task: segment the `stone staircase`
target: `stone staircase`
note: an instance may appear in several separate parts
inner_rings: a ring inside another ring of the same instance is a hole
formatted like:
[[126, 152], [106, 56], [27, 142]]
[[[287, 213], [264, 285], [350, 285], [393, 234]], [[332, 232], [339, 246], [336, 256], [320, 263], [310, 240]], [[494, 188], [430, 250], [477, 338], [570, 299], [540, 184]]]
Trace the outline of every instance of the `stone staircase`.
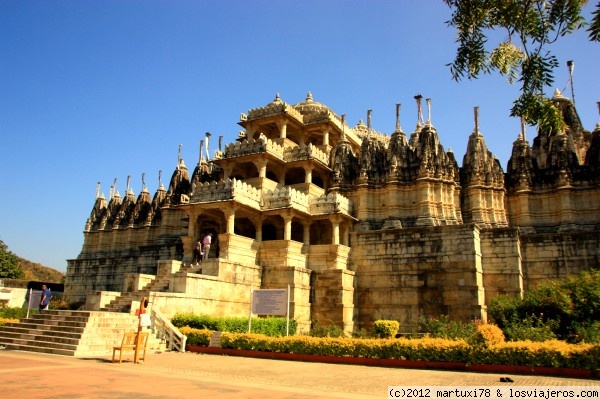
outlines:
[[195, 273], [202, 269], [202, 264], [198, 265], [190, 265], [182, 266], [180, 270], [170, 275], [163, 276], [159, 276], [146, 285], [143, 289], [133, 292], [123, 292], [121, 295], [114, 299], [103, 308], [101, 308], [102, 311], [117, 312], [131, 312], [131, 305], [133, 301], [138, 301], [143, 297], [149, 297], [151, 292], [168, 292], [170, 285], [171, 278], [189, 273]]
[[[100, 311], [86, 311], [48, 310], [16, 323], [0, 326], [0, 345], [10, 349], [79, 357], [98, 356], [112, 356], [113, 347], [120, 345], [124, 332], [138, 330], [138, 318], [129, 314]], [[164, 350], [165, 345], [151, 333], [147, 350]]]

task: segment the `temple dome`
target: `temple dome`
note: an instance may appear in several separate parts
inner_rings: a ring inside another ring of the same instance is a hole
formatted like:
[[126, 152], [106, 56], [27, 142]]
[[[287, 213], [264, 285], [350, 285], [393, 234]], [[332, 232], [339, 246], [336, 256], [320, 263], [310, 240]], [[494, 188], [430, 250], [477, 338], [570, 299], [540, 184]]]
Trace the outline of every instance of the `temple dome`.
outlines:
[[305, 100], [294, 105], [293, 108], [295, 109], [303, 115], [311, 115], [324, 112], [325, 111], [331, 112], [332, 114], [336, 113], [330, 108], [321, 103], [314, 101], [311, 92], [309, 91]]

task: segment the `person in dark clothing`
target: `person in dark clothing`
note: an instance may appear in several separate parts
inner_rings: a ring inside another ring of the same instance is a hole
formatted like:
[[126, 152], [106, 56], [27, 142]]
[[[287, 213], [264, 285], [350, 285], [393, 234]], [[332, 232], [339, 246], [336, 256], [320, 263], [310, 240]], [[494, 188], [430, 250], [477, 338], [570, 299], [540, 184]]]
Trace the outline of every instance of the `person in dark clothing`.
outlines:
[[45, 311], [43, 310], [48, 310], [49, 303], [51, 298], [51, 292], [49, 288], [44, 284], [43, 286], [42, 284], [42, 293], [40, 301], [39, 308], [40, 312]]

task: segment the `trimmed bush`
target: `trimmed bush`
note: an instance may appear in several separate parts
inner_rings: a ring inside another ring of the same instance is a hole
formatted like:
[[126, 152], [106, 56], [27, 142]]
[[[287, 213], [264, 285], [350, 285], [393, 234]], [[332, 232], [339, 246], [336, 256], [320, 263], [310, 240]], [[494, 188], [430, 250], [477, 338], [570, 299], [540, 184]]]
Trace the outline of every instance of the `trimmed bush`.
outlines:
[[0, 318], [11, 319], [19, 319], [26, 318], [27, 314], [27, 308], [13, 307], [6, 307], [4, 308], [0, 308]]
[[374, 322], [374, 334], [381, 338], [390, 338], [394, 337], [397, 333], [399, 329], [399, 322], [394, 320], [378, 320]]
[[563, 341], [531, 342], [499, 342], [497, 326], [483, 324], [479, 332], [482, 337], [486, 337], [488, 343], [495, 340], [496, 344], [470, 346], [465, 340], [449, 340], [437, 338], [407, 339], [380, 339], [322, 338], [303, 336], [293, 336], [276, 338], [257, 334], [246, 334], [226, 333], [222, 334], [221, 343], [223, 348], [275, 352], [336, 356], [343, 356], [421, 361], [439, 361], [481, 364], [524, 365], [532, 367], [546, 367], [575, 368], [595, 370], [600, 367], [600, 346], [589, 344], [570, 344]]
[[179, 328], [179, 331], [187, 337], [186, 343], [189, 345], [202, 346], [208, 346], [210, 339], [212, 335], [212, 331], [205, 329], [197, 329], [186, 326]]
[[466, 323], [451, 320], [448, 316], [443, 315], [438, 318], [430, 317], [422, 317], [419, 323], [418, 331], [421, 333], [425, 333], [435, 338], [454, 339], [463, 339], [468, 340], [476, 331], [476, 325], [474, 322]]
[[501, 329], [497, 326], [493, 324], [485, 323], [478, 323], [476, 326], [476, 332], [471, 336], [469, 340], [469, 344], [473, 346], [480, 346], [489, 347], [501, 343], [505, 343], [505, 337]]
[[[244, 333], [248, 332], [248, 318], [242, 317], [216, 317], [205, 315], [183, 314], [176, 314], [171, 321], [174, 326], [178, 327], [188, 326], [197, 329], [206, 329], [214, 331]], [[253, 333], [259, 333], [271, 336], [286, 336], [286, 319], [281, 317], [273, 317], [263, 318], [257, 317], [252, 319], [251, 327]], [[296, 333], [297, 325], [296, 320], [290, 320], [289, 327], [289, 334], [292, 335]]]

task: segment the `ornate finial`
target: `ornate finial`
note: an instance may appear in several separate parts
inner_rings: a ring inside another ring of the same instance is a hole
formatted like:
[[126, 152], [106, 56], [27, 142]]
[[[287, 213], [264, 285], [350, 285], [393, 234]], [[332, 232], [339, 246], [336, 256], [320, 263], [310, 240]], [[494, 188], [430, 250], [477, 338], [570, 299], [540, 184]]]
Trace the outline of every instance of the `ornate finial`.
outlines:
[[417, 110], [418, 114], [417, 123], [417, 129], [421, 128], [421, 126], [425, 124], [424, 123], [422, 112], [422, 108], [421, 103], [422, 95], [419, 94], [415, 96], [414, 97], [417, 103]]
[[346, 114], [342, 114], [341, 117], [341, 119], [342, 131], [340, 140], [345, 140], [345, 124], [346, 124], [345, 120]]
[[163, 185], [161, 180], [162, 174], [162, 170], [159, 170], [158, 178], [159, 188], [162, 187], [163, 187]]
[[273, 102], [274, 103], [280, 103], [283, 101], [281, 101], [279, 93], [276, 93], [276, 96]]
[[367, 111], [367, 137], [370, 138], [371, 128], [371, 118], [372, 110], [370, 109], [368, 110]]
[[209, 138], [211, 137], [211, 133], [210, 132], [206, 132], [205, 135], [206, 139], [205, 143], [206, 147], [206, 156], [208, 162], [210, 160], [209, 149]]
[[480, 107], [476, 106], [474, 108], [474, 134], [475, 132], [478, 136], [479, 134], [479, 108]]
[[313, 102], [313, 97], [311, 92], [309, 91], [307, 94], [306, 98], [306, 102]]
[[569, 70], [569, 80], [571, 87], [571, 92], [573, 104], [575, 107], [575, 100], [574, 87], [573, 78], [574, 66], [574, 62], [571, 60], [567, 61], [567, 63]]
[[126, 192], [126, 196], [129, 193], [130, 189], [130, 183], [131, 177], [129, 174], [127, 177]]
[[200, 142], [200, 156], [199, 163], [202, 163], [204, 159], [203, 155], [204, 143], [204, 139], [201, 139]]
[[221, 136], [223, 135], [219, 136], [218, 147], [219, 151], [222, 151], [222, 144], [223, 136]]
[[96, 193], [95, 196], [96, 200], [99, 196], [100, 192], [100, 187], [101, 183], [99, 180], [97, 183]]
[[111, 195], [111, 199], [116, 195], [117, 191], [117, 178], [114, 178], [113, 189], [113, 191]]
[[145, 173], [142, 173], [142, 188], [145, 189], [146, 189], [145, 177]]
[[521, 131], [520, 136], [525, 142], [526, 138], [526, 124], [524, 116], [523, 118], [522, 116], [520, 121], [521, 123]]
[[112, 186], [110, 187], [109, 196], [109, 200], [111, 200], [113, 198], [114, 194], [114, 186]]
[[431, 126], [431, 98], [427, 98], [426, 101], [428, 109], [428, 118], [427, 125]]
[[179, 166], [181, 162], [181, 153], [183, 145], [181, 144], [180, 143], [178, 150], [178, 156], [177, 169], [179, 169]]
[[396, 105], [396, 127], [395, 131], [397, 132], [401, 132], [402, 131], [400, 123], [400, 111], [401, 105], [402, 104], [398, 103]]

